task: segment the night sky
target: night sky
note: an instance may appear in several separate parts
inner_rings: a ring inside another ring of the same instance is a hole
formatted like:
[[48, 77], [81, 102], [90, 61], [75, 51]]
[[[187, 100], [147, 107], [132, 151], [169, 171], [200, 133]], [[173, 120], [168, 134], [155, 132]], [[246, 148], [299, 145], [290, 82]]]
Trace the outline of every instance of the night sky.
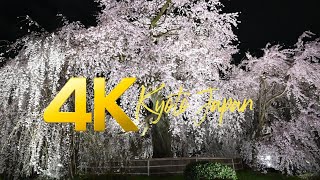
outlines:
[[[240, 41], [239, 47], [241, 52], [234, 57], [238, 63], [243, 56], [245, 51], [249, 51], [259, 56], [261, 53], [260, 49], [264, 47], [269, 42], [273, 44], [278, 43], [286, 47], [290, 47], [296, 42], [298, 37], [305, 31], [309, 30], [314, 33], [319, 37], [320, 29], [320, 4], [319, 0], [267, 0], [222, 0], [226, 7], [222, 10], [226, 12], [241, 12], [239, 20], [241, 21], [239, 28], [234, 30]], [[79, 21], [87, 27], [96, 26], [96, 16], [99, 12], [98, 4], [91, 0], [1, 0], [0, 5], [0, 21], [1, 25], [0, 32], [0, 45], [10, 42], [28, 33], [26, 24], [24, 20], [26, 15], [28, 15], [47, 31], [52, 32], [63, 25], [61, 18], [56, 16], [56, 14], [63, 14], [70, 21]], [[35, 27], [34, 30], [40, 30]]]

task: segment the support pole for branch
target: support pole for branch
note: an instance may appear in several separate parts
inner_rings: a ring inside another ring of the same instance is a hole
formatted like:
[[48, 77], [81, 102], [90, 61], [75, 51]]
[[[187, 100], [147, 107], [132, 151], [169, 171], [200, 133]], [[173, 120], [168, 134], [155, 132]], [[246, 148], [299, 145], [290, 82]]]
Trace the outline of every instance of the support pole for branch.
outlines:
[[147, 164], [147, 168], [148, 176], [150, 176], [150, 160], [148, 158]]
[[166, 0], [166, 2], [162, 7], [160, 11], [155, 18], [151, 21], [150, 28], [150, 29], [154, 28], [157, 24], [157, 23], [160, 19], [169, 6], [171, 2], [171, 0]]
[[234, 159], [232, 157], [232, 165], [234, 170], [236, 170], [235, 167], [234, 163]]

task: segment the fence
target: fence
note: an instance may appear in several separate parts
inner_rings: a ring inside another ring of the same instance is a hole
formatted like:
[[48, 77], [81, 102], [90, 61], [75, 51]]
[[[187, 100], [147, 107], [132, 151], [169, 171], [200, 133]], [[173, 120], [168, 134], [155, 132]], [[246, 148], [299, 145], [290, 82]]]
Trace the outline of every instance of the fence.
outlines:
[[227, 158], [205, 157], [192, 157], [188, 158], [184, 157], [185, 158], [163, 158], [141, 159], [136, 159], [123, 162], [109, 162], [108, 166], [102, 167], [91, 167], [86, 169], [92, 172], [103, 172], [115, 174], [141, 175], [159, 175], [178, 174], [182, 174], [187, 164], [193, 162], [202, 161], [217, 162], [231, 167], [235, 170], [243, 169], [242, 160], [239, 158]]

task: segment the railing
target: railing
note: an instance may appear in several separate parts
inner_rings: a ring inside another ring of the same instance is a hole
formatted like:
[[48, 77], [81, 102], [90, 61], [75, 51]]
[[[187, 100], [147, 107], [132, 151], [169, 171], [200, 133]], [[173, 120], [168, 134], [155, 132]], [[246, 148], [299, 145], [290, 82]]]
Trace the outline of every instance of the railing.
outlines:
[[107, 166], [101, 167], [89, 167], [85, 168], [89, 171], [94, 172], [100, 171], [98, 172], [103, 172], [115, 174], [141, 175], [159, 175], [178, 174], [182, 174], [187, 164], [193, 162], [202, 161], [217, 162], [229, 166], [235, 170], [243, 169], [242, 160], [239, 158], [227, 158], [205, 157], [192, 157], [188, 158], [184, 157], [182, 158], [163, 158], [141, 159], [135, 159], [123, 162], [109, 162]]

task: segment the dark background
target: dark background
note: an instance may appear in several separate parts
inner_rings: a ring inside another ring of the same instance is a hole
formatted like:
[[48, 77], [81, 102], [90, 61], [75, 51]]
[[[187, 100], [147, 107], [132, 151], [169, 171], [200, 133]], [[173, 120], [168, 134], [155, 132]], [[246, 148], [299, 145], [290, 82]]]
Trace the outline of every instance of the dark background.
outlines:
[[[221, 0], [226, 6], [222, 9], [226, 12], [241, 12], [239, 20], [241, 21], [239, 28], [234, 30], [240, 41], [239, 47], [241, 52], [235, 56], [235, 63], [239, 62], [243, 57], [245, 52], [249, 51], [258, 56], [262, 55], [261, 49], [269, 42], [273, 44], [280, 44], [286, 47], [290, 47], [296, 42], [298, 37], [305, 31], [309, 30], [314, 33], [319, 37], [320, 29], [320, 0], [226, 0]], [[96, 25], [96, 16], [99, 12], [98, 4], [91, 0], [1, 0], [0, 5], [0, 45], [4, 45], [14, 41], [18, 38], [29, 33], [28, 29], [39, 31], [43, 28], [47, 31], [52, 32], [63, 25], [62, 18], [55, 15], [62, 14], [70, 21], [79, 21], [87, 27]], [[25, 18], [26, 14], [40, 25], [40, 27], [33, 26], [29, 27]]]

